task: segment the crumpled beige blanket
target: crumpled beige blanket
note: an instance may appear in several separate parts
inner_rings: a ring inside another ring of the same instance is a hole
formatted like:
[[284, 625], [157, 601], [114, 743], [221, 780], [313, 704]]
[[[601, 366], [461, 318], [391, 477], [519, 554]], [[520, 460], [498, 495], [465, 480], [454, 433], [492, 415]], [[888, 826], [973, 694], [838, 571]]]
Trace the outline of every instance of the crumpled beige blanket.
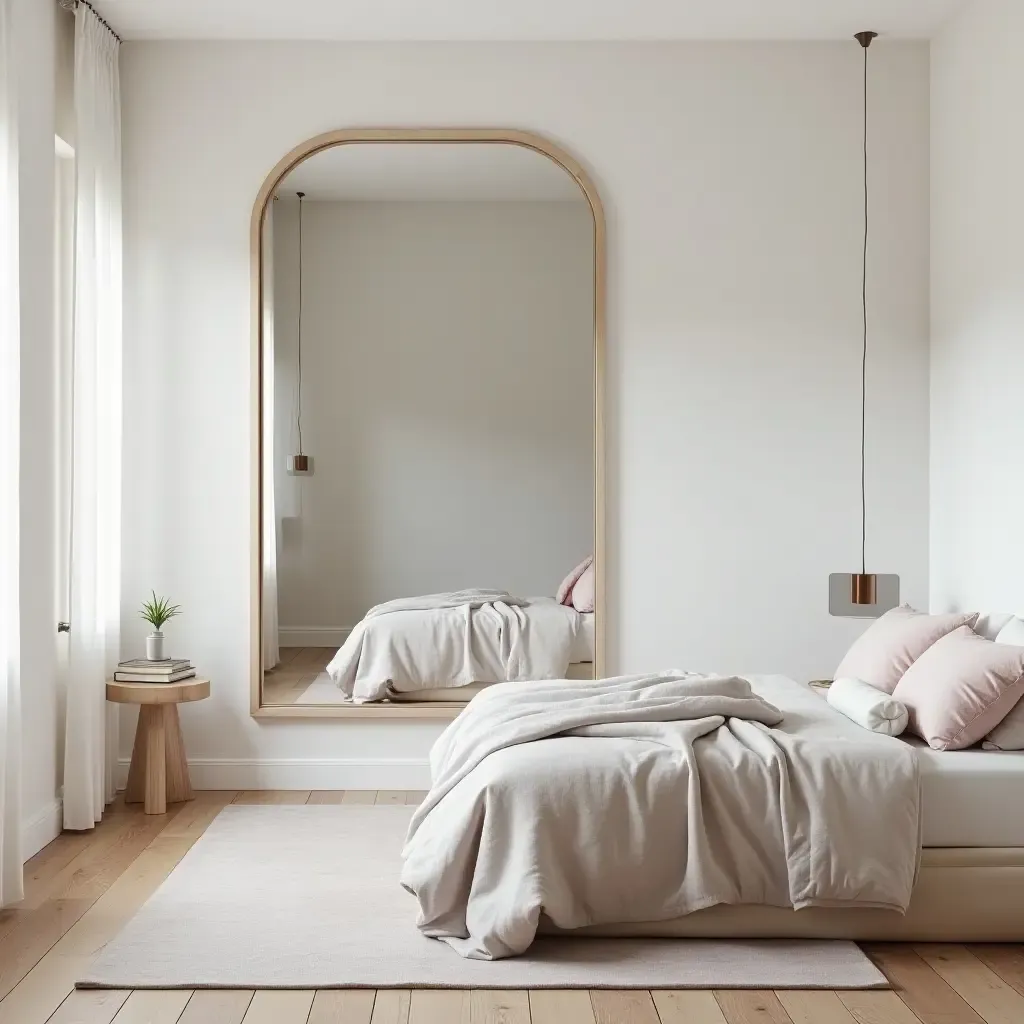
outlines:
[[474, 698], [436, 743], [431, 753], [432, 789], [412, 819], [403, 857], [402, 884], [417, 897], [423, 934], [445, 940], [463, 956], [488, 959], [514, 955], [530, 947], [542, 913], [560, 928], [669, 919], [720, 903], [781, 906], [879, 907], [905, 911], [917, 873], [920, 853], [920, 788], [915, 754], [900, 741], [861, 730], [800, 685], [783, 677], [722, 678], [673, 671], [657, 675], [622, 677], [585, 684], [558, 681], [493, 685]]
[[335, 683], [356, 703], [384, 700], [392, 690], [407, 693], [422, 689], [451, 688], [477, 683], [560, 678], [566, 674], [581, 622], [581, 614], [550, 599], [525, 599], [510, 597], [499, 591], [476, 590], [400, 599], [373, 607], [354, 628], [325, 670]]

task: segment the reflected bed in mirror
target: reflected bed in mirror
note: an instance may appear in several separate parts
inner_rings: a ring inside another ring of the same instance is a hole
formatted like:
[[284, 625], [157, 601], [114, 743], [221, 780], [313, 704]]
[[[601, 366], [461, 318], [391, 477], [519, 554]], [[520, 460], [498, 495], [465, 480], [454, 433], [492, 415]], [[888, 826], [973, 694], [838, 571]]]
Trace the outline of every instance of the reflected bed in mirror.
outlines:
[[253, 223], [255, 537], [260, 538], [253, 571], [253, 714], [273, 716], [452, 717], [479, 689], [497, 682], [552, 678], [590, 679], [603, 674], [603, 220], [595, 191], [578, 164], [547, 141], [526, 133], [476, 130], [334, 132], [301, 146], [274, 168], [256, 202]]

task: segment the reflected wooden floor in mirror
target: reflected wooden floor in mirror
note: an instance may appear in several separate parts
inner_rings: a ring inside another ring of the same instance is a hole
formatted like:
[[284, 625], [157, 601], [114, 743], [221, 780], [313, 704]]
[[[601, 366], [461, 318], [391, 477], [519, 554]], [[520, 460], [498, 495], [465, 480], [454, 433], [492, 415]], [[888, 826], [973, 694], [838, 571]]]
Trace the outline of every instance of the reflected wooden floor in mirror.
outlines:
[[280, 653], [280, 662], [275, 668], [264, 675], [263, 695], [265, 704], [282, 705], [294, 704], [325, 669], [335, 652], [335, 648], [325, 647], [282, 647]]

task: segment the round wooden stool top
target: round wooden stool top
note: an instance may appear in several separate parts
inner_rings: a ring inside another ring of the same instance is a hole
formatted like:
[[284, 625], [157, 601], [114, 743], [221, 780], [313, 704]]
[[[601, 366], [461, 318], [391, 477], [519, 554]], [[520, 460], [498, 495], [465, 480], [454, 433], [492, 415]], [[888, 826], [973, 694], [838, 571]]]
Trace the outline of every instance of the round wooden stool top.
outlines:
[[210, 696], [210, 679], [192, 677], [172, 683], [152, 683], [107, 681], [106, 686], [106, 699], [112, 702], [143, 705], [152, 704], [174, 704], [201, 700]]

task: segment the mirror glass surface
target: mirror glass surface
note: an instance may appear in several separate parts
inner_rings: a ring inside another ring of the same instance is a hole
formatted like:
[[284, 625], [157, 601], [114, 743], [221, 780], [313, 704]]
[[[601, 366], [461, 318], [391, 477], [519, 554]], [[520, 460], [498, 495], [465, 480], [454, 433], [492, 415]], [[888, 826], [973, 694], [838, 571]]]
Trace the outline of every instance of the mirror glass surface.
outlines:
[[581, 186], [559, 163], [529, 146], [492, 142], [352, 142], [318, 151], [293, 168], [276, 187], [266, 212], [262, 236], [261, 403], [261, 706], [365, 704], [386, 707], [462, 703], [484, 684], [533, 678], [593, 678], [595, 641], [593, 568], [558, 602], [559, 586], [595, 548], [595, 216]]

